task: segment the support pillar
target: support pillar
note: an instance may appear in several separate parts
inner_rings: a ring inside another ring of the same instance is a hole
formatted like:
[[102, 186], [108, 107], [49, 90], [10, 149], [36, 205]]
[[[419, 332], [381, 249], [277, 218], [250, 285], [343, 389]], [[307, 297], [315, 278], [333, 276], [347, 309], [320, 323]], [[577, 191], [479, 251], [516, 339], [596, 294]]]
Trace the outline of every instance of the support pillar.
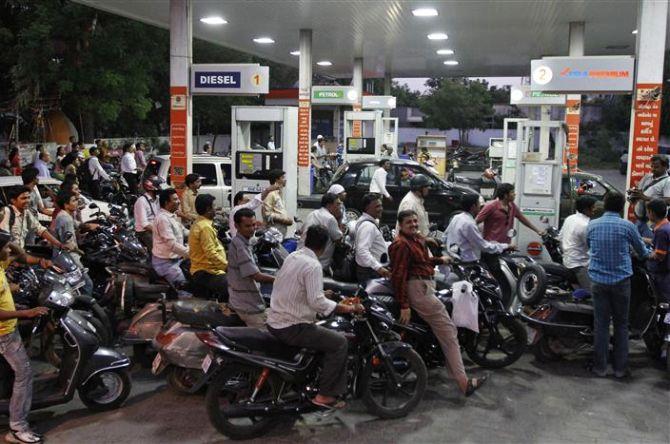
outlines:
[[299, 84], [298, 147], [298, 167], [297, 176], [298, 196], [309, 196], [311, 193], [311, 178], [310, 153], [311, 131], [311, 98], [312, 76], [312, 29], [301, 29], [299, 33]]
[[192, 171], [192, 102], [189, 89], [189, 74], [192, 61], [192, 5], [191, 0], [170, 0], [170, 139], [171, 169], [171, 181], [176, 186], [183, 184], [186, 175]]
[[[571, 171], [577, 168], [578, 164], [579, 141], [579, 137], [581, 110], [581, 94], [569, 94], [566, 98], [566, 103], [565, 122], [567, 126], [568, 132], [566, 136], [567, 141], [567, 145], [564, 150], [563, 165], [566, 170], [569, 163]], [[569, 36], [569, 56], [574, 57], [584, 56], [584, 40], [585, 26], [584, 22], [571, 22]]]
[[[641, 0], [638, 6], [636, 52], [636, 68], [635, 87], [633, 93], [628, 159], [627, 188], [635, 187], [640, 179], [650, 171], [650, 160], [651, 156], [658, 153], [659, 135], [661, 120], [661, 107], [663, 80], [664, 57], [667, 26], [668, 3], [664, 1], [648, 0]], [[632, 208], [627, 208], [629, 220], [633, 218]]]
[[363, 58], [355, 58], [353, 65], [353, 77], [352, 82], [357, 94], [356, 104], [354, 106], [354, 111], [360, 111], [362, 106], [363, 84]]
[[[386, 71], [385, 73], [384, 80], [384, 90], [383, 95], [389, 96], [391, 95], [392, 77], [390, 71]], [[386, 108], [383, 112], [383, 117], [387, 117], [386, 118], [390, 117], [391, 110]]]

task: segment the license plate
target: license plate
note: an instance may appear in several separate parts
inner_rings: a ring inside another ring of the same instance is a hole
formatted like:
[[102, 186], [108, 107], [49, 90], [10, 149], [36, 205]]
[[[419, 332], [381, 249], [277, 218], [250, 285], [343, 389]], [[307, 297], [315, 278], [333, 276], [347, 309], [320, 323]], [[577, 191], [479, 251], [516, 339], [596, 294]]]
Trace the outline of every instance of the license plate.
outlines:
[[664, 323], [669, 324], [670, 324], [670, 313], [666, 313], [664, 320]]
[[155, 358], [152, 364], [152, 372], [153, 374], [157, 374], [158, 369], [159, 369], [162, 359], [161, 355], [162, 354], [158, 353]]
[[208, 354], [204, 359], [201, 366], [202, 370], [206, 373], [207, 373], [212, 363], [212, 358], [210, 354]]

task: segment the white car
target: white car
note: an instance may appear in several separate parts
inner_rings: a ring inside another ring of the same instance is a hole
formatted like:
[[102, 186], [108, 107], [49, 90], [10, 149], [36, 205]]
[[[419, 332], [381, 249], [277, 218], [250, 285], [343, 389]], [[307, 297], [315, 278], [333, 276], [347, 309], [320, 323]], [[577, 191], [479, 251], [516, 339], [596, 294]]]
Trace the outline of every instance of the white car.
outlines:
[[[51, 209], [55, 204], [51, 196], [54, 196], [59, 193], [61, 181], [53, 178], [39, 178], [39, 182], [38, 189], [46, 207]], [[109, 215], [109, 203], [102, 201], [93, 199], [89, 196], [82, 192], [81, 197], [85, 203], [85, 207], [82, 211], [82, 220], [87, 221], [93, 219], [98, 210], [89, 208], [90, 203], [94, 202], [105, 215]], [[8, 205], [9, 201], [7, 197], [7, 192], [11, 187], [24, 185], [20, 176], [5, 176], [0, 178], [0, 199], [2, 202], [2, 206]], [[51, 218], [40, 213], [39, 218], [40, 222], [45, 223], [49, 223]]]
[[[214, 205], [225, 208], [230, 208], [231, 204], [231, 159], [227, 157], [204, 155], [199, 155], [195, 154], [192, 160], [192, 172], [203, 177], [200, 193], [213, 195], [216, 200]], [[144, 172], [143, 177], [150, 175], [157, 175], [171, 185], [170, 155], [157, 155], [151, 157], [147, 163], [147, 167]]]

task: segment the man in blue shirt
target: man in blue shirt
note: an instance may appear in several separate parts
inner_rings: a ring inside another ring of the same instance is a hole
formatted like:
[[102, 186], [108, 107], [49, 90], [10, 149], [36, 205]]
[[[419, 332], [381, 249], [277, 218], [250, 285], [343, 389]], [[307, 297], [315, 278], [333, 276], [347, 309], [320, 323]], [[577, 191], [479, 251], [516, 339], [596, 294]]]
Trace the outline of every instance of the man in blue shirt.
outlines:
[[647, 268], [652, 273], [652, 277], [657, 294], [663, 301], [670, 302], [670, 255], [668, 254], [670, 249], [670, 224], [667, 217], [667, 205], [663, 199], [654, 199], [647, 203], [646, 208], [649, 221], [653, 224], [652, 254], [650, 255]]
[[590, 259], [588, 271], [592, 284], [592, 294], [594, 310], [594, 361], [593, 372], [599, 376], [606, 376], [609, 339], [609, 326], [611, 317], [614, 325], [614, 343], [613, 366], [615, 377], [622, 378], [630, 375], [628, 368], [628, 316], [631, 290], [632, 262], [630, 254], [630, 246], [642, 258], [649, 256], [643, 241], [636, 228], [632, 223], [621, 218], [625, 203], [625, 197], [618, 193], [607, 193], [604, 202], [605, 212], [602, 217], [590, 222], [587, 229], [587, 240], [590, 252]]

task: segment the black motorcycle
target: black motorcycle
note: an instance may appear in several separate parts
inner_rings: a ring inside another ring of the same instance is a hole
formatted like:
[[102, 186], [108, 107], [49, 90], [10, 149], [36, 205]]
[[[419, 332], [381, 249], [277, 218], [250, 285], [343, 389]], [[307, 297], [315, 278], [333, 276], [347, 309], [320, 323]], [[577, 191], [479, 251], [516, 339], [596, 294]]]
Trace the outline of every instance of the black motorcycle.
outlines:
[[[115, 350], [101, 347], [94, 326], [76, 311], [70, 308], [74, 301], [74, 297], [67, 287], [53, 287], [50, 291], [43, 291], [40, 300], [40, 304], [50, 309], [49, 315], [38, 319], [32, 329], [32, 334], [37, 334], [50, 323], [55, 325], [63, 346], [60, 352], [61, 364], [57, 373], [35, 378], [33, 394], [32, 410], [70, 402], [77, 390], [81, 400], [90, 410], [101, 411], [117, 408], [125, 401], [131, 391], [131, 381], [127, 371], [130, 365], [129, 359]], [[12, 369], [4, 358], [0, 357], [0, 413], [8, 414], [14, 376]]]
[[[319, 409], [309, 400], [317, 394], [316, 382], [322, 369], [318, 355], [311, 351], [285, 345], [269, 333], [246, 327], [230, 328], [220, 327], [197, 335], [210, 349], [210, 353], [203, 363], [203, 368], [211, 379], [206, 398], [207, 408], [211, 422], [220, 432], [233, 439], [249, 439], [263, 435], [280, 422], [293, 422], [301, 415]], [[371, 413], [382, 418], [396, 418], [404, 416], [415, 408], [425, 391], [427, 372], [421, 357], [407, 344], [399, 341], [390, 327], [394, 322], [392, 315], [370, 297], [362, 300], [367, 314], [349, 317], [337, 316], [320, 322], [322, 326], [343, 333], [350, 343], [347, 364], [347, 397], [361, 398]]]

